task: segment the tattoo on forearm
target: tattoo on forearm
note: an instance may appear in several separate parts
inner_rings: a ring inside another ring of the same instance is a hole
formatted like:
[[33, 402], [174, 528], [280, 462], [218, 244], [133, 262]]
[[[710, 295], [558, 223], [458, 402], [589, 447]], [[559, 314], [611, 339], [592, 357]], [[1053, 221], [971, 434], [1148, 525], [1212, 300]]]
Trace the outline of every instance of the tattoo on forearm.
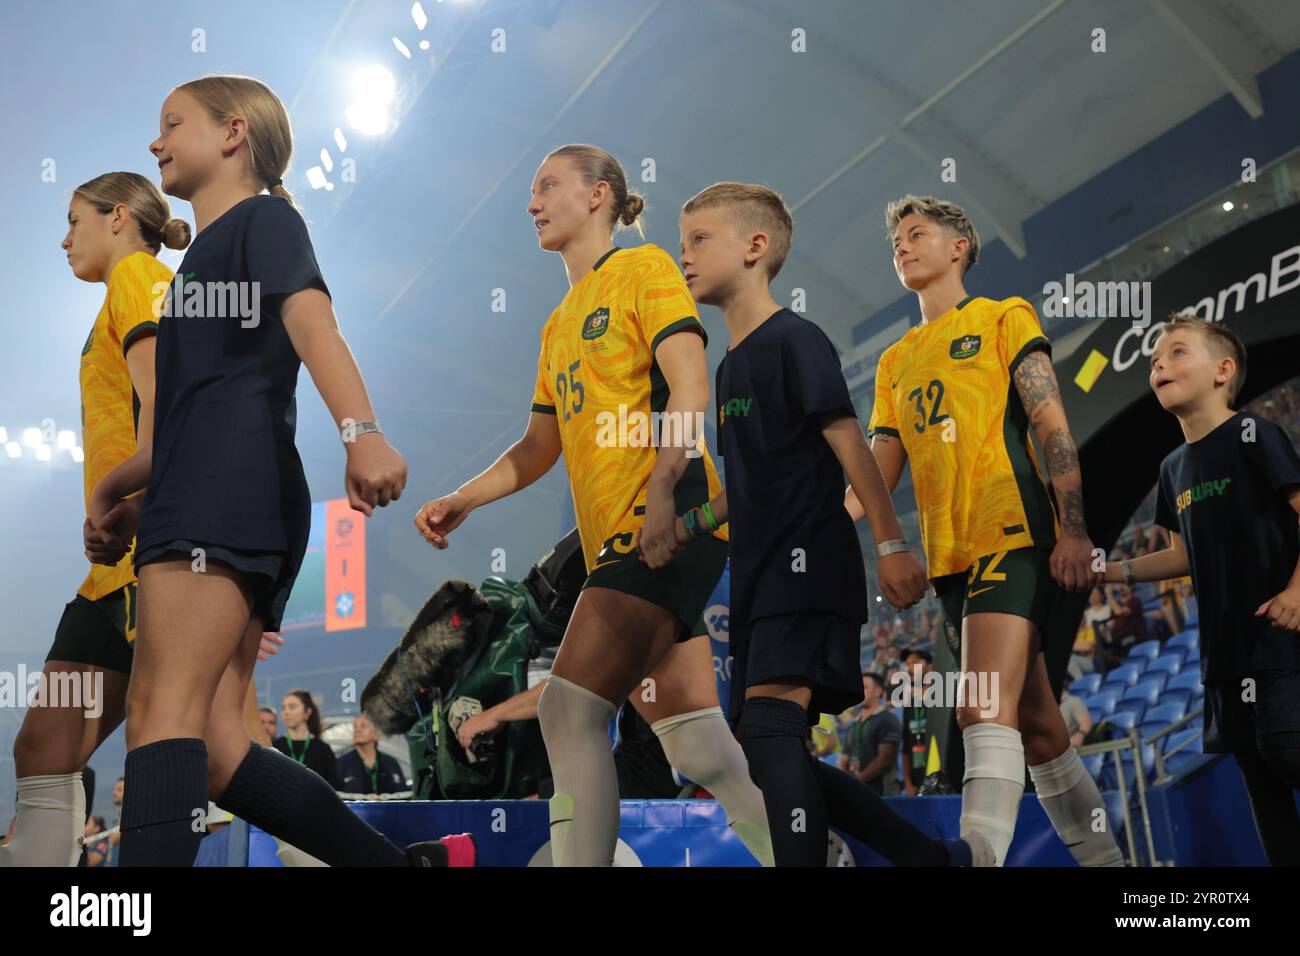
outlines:
[[1059, 496], [1060, 514], [1060, 520], [1063, 531], [1068, 535], [1077, 536], [1086, 536], [1086, 528], [1084, 519], [1082, 493], [1077, 489], [1066, 492]]
[[1048, 403], [1062, 404], [1060, 393], [1050, 359], [1046, 352], [1040, 350], [1032, 352], [1022, 360], [1015, 373], [1014, 380], [1020, 398], [1032, 425], [1038, 426], [1043, 409]]
[[1049, 433], [1044, 444], [1045, 462], [1049, 476], [1054, 479], [1060, 476], [1069, 474], [1080, 469], [1076, 448], [1067, 428], [1054, 428]]

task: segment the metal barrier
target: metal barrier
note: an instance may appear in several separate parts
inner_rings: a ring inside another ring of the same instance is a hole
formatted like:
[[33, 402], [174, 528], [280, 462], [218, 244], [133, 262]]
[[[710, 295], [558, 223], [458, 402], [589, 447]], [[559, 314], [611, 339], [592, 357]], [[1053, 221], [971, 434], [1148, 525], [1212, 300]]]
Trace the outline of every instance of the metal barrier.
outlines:
[[[1128, 788], [1123, 762], [1123, 754], [1130, 751], [1133, 762], [1135, 791], [1140, 814], [1147, 860], [1151, 866], [1172, 865], [1156, 860], [1154, 843], [1146, 794], [1147, 783], [1141, 748], [1148, 745], [1153, 746], [1155, 769], [1154, 784], [1164, 784], [1172, 778], [1164, 766], [1164, 757], [1158, 744], [1168, 735], [1186, 726], [1203, 714], [1203, 708], [1198, 708], [1190, 714], [1143, 739], [1136, 728], [1129, 728], [1124, 737], [1083, 746], [1077, 749], [1081, 758], [1098, 754], [1114, 753], [1117, 782], [1123, 812], [1128, 855], [1127, 865], [1138, 866], [1138, 847], [1134, 832], [1133, 810], [1128, 794]], [[1192, 738], [1173, 749], [1172, 753], [1177, 753], [1191, 743]]]

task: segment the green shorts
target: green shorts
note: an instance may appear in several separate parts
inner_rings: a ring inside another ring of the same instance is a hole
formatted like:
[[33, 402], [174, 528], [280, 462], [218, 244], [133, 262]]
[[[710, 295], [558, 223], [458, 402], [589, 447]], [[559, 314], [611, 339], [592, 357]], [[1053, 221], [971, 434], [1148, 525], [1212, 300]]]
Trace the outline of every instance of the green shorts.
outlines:
[[636, 596], [668, 610], [683, 623], [685, 630], [681, 640], [708, 634], [703, 613], [725, 567], [728, 554], [728, 543], [711, 535], [688, 542], [670, 564], [658, 569], [651, 569], [639, 557], [634, 547], [635, 533], [629, 532], [613, 536], [604, 543], [583, 587], [603, 587]]
[[111, 671], [131, 673], [136, 625], [137, 584], [129, 584], [98, 600], [92, 601], [79, 594], [66, 606], [57, 628], [55, 638], [46, 660], [60, 660], [93, 665]]
[[945, 634], [955, 660], [960, 661], [961, 622], [966, 615], [990, 612], [1011, 614], [1031, 620], [1045, 634], [1052, 609], [1061, 591], [1049, 570], [1050, 549], [1027, 547], [981, 556], [966, 572], [947, 575], [933, 580], [935, 591], [943, 607], [945, 618]]

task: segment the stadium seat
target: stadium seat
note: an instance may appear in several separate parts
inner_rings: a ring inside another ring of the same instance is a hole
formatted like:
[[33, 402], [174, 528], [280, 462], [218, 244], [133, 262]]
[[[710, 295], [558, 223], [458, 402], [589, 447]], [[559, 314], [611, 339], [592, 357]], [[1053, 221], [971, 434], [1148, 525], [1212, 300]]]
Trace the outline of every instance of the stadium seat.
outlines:
[[1141, 700], [1147, 708], [1155, 705], [1160, 693], [1163, 689], [1163, 681], [1151, 680], [1144, 679], [1143, 681], [1127, 690], [1121, 699], [1121, 703], [1125, 700]]
[[1091, 778], [1095, 781], [1100, 777], [1106, 756], [1105, 754], [1094, 754], [1081, 759]]
[[1167, 673], [1167, 679], [1179, 673], [1182, 668], [1182, 659], [1180, 654], [1172, 654], [1159, 657], [1150, 662], [1142, 677], [1144, 681], [1151, 678], [1155, 674], [1163, 671]]
[[1116, 739], [1124, 736], [1127, 730], [1136, 726], [1137, 720], [1132, 711], [1123, 711], [1118, 709], [1106, 719], [1112, 726], [1113, 730], [1112, 735], [1112, 739]]
[[1147, 707], [1146, 701], [1139, 697], [1128, 697], [1126, 696], [1118, 701], [1115, 708], [1114, 715], [1125, 713], [1133, 716], [1135, 720], [1140, 721]]
[[1155, 729], [1163, 729], [1163, 727], [1181, 720], [1186, 716], [1187, 710], [1184, 704], [1166, 701], [1163, 694], [1157, 704], [1146, 711], [1144, 722], [1162, 721], [1161, 726]]
[[1165, 740], [1164, 763], [1166, 773], [1177, 774], [1203, 761], [1202, 730], [1198, 727], [1173, 733]]
[[1084, 698], [1096, 693], [1100, 688], [1103, 675], [1093, 672], [1078, 678], [1069, 685], [1069, 689], [1072, 695]]
[[1156, 659], [1161, 653], [1161, 646], [1159, 642], [1155, 640], [1148, 640], [1135, 645], [1130, 650], [1125, 661], [1134, 662], [1139, 658], [1146, 658], [1148, 661]]
[[1194, 696], [1194, 691], [1187, 687], [1175, 687], [1169, 686], [1163, 691], [1158, 699], [1160, 705], [1175, 704], [1182, 708], [1184, 715], [1190, 707]]
[[1186, 628], [1180, 633], [1170, 638], [1166, 643], [1165, 647], [1170, 648], [1177, 647], [1189, 651], [1199, 647], [1199, 630]]
[[1086, 699], [1085, 705], [1093, 715], [1094, 719], [1107, 717], [1114, 711], [1120, 695], [1117, 690], [1102, 690]]
[[1185, 667], [1182, 671], [1170, 678], [1166, 689], [1186, 689], [1192, 691], [1194, 695], [1201, 695], [1203, 692], [1200, 674], [1198, 669]]
[[1164, 753], [1169, 754], [1175, 751], [1198, 754], [1203, 753], [1202, 732], [1201, 727], [1189, 727], [1169, 735], [1164, 742]]
[[1197, 609], [1193, 608], [1185, 619], [1184, 624], [1184, 630], [1198, 628], [1199, 624], [1199, 614]]
[[1126, 662], [1105, 675], [1103, 682], [1103, 689], [1110, 687], [1121, 689], [1125, 687], [1130, 687], [1137, 683], [1143, 669], [1137, 662]]

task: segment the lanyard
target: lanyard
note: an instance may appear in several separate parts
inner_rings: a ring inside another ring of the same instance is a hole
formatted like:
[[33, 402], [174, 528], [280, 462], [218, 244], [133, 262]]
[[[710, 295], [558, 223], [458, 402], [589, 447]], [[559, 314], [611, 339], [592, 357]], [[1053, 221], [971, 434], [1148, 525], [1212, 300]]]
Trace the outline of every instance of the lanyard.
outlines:
[[[371, 768], [365, 768], [371, 782], [372, 789], [372, 793], [379, 794], [379, 788], [378, 779], [380, 767], [380, 758], [378, 750], [376, 749], [374, 766]], [[364, 759], [363, 761], [363, 769], [364, 767]]]
[[310, 733], [306, 739], [301, 755], [295, 754], [294, 751], [293, 740], [286, 735], [286, 743], [291, 757], [298, 762], [305, 764], [305, 757], [312, 739]]

